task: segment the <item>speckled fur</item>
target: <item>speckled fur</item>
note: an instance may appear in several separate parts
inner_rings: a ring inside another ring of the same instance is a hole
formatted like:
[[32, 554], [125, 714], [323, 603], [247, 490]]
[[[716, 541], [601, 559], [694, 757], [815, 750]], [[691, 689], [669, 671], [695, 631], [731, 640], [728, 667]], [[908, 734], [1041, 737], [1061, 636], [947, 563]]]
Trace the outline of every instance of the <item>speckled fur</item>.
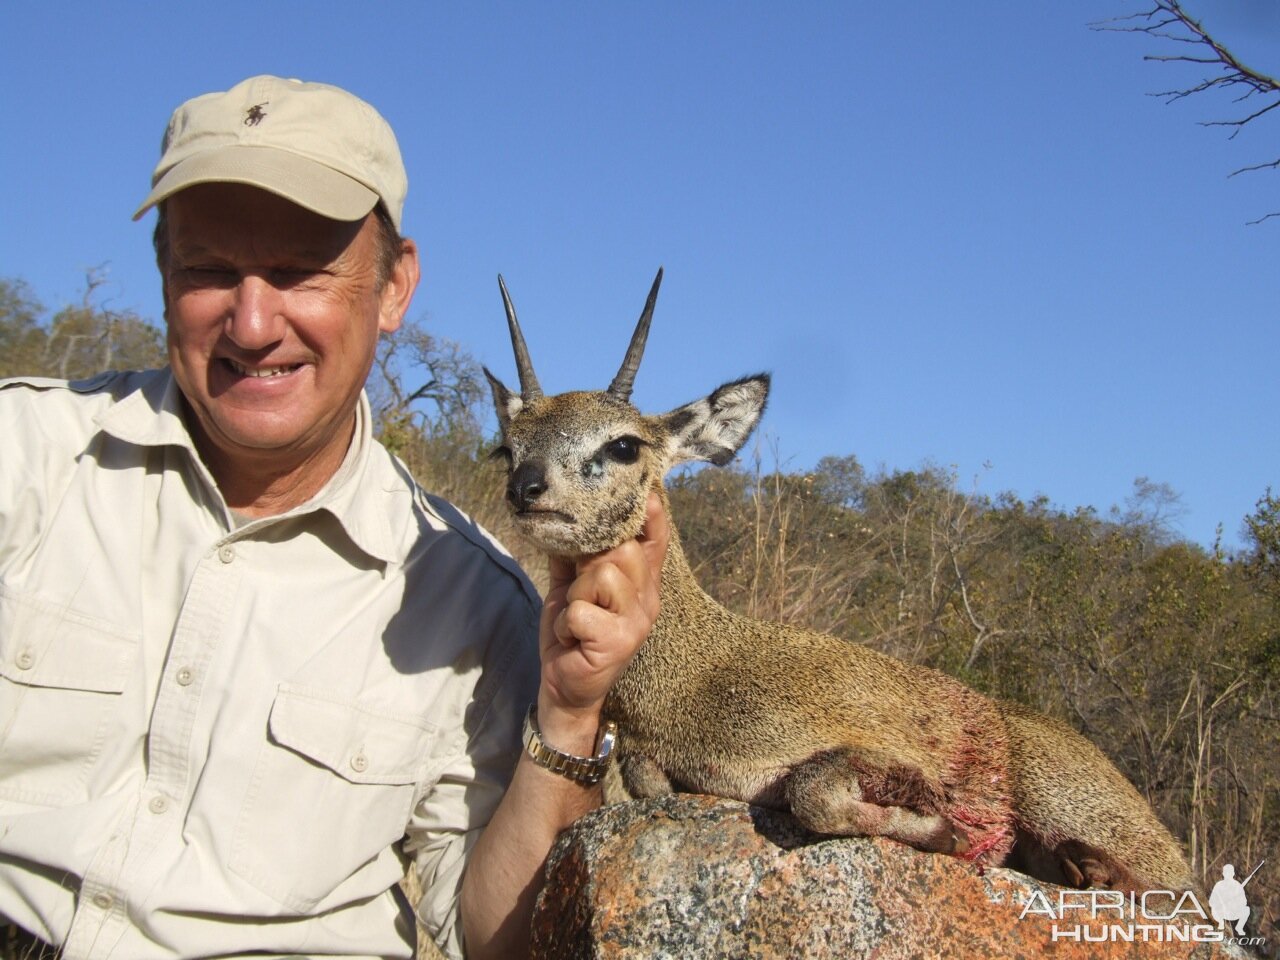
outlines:
[[[954, 853], [980, 865], [1009, 863], [1050, 882], [1137, 889], [1189, 889], [1193, 881], [1178, 845], [1142, 798], [1098, 749], [1070, 728], [1012, 703], [994, 702], [947, 676], [823, 634], [737, 616], [700, 590], [674, 530], [663, 572], [662, 609], [651, 635], [609, 695], [605, 713], [619, 724], [624, 781], [633, 795], [674, 789], [706, 793], [792, 810], [803, 823], [821, 832], [882, 834], [928, 850]], [[546, 489], [514, 511], [520, 530], [548, 553], [572, 557], [601, 551], [637, 535], [643, 526], [645, 495], [651, 487], [666, 501], [661, 479], [673, 464], [692, 458], [726, 463], [756, 427], [768, 392], [768, 376], [746, 377], [665, 415], [646, 416], [607, 392], [579, 392], [528, 399], [517, 397], [489, 375], [511, 470], [533, 462], [545, 473]], [[641, 453], [633, 463], [611, 462], [602, 451], [622, 435], [638, 439]]]
[[787, 806], [787, 777], [809, 759], [839, 751], [848, 761], [847, 777], [859, 783], [863, 801], [882, 806], [899, 806], [945, 817], [972, 859], [982, 863], [1001, 863], [1013, 844], [1008, 748], [1001, 720], [992, 702], [947, 676], [823, 634], [737, 616], [716, 603], [697, 586], [675, 534], [663, 570], [663, 609], [647, 642], [613, 690], [605, 709], [619, 724], [626, 753], [651, 758], [678, 788], [778, 806]]

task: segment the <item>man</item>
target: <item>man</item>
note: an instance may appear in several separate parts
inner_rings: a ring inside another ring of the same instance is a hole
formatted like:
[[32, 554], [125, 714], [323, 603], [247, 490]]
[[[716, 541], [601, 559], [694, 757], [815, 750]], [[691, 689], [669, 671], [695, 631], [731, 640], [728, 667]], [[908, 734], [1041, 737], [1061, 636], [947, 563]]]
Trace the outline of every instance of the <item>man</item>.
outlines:
[[[552, 563], [552, 586], [542, 606], [515, 564], [460, 512], [422, 493], [372, 437], [364, 388], [379, 334], [399, 327], [420, 276], [417, 246], [399, 235], [406, 180], [393, 132], [370, 106], [335, 87], [260, 77], [186, 103], [172, 117], [144, 211], [159, 207], [155, 239], [164, 292], [169, 368], [71, 383], [18, 379], [0, 386], [0, 640], [0, 914], [36, 940], [61, 946], [65, 958], [275, 955], [411, 957], [414, 925], [395, 884], [410, 861], [425, 889], [418, 916], [450, 955], [521, 957], [542, 865], [557, 832], [600, 801], [590, 762], [569, 764], [569, 777], [549, 770], [555, 750], [588, 759], [597, 754], [601, 702], [656, 618], [667, 521], [655, 503], [643, 538], [574, 567]], [[520, 736], [531, 703], [537, 710], [525, 751]]]

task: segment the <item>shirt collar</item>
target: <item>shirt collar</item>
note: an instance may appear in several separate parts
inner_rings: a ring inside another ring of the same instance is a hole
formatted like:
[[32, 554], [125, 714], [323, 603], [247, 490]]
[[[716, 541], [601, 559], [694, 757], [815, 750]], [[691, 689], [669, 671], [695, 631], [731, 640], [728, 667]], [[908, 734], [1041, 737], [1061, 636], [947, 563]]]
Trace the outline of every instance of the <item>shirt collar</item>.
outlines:
[[[334, 516], [355, 545], [375, 559], [387, 563], [397, 561], [396, 541], [390, 523], [396, 507], [387, 502], [397, 487], [379, 474], [386, 458], [377, 456], [377, 442], [372, 435], [372, 415], [367, 397], [362, 390], [356, 412], [356, 429], [345, 459], [329, 482], [310, 500], [275, 519], [297, 516], [322, 509]], [[99, 427], [117, 439], [143, 446], [175, 445], [185, 449], [207, 474], [184, 420], [182, 395], [168, 367], [149, 376], [142, 385], [110, 406], [97, 420]]]
[[140, 389], [132, 391], [106, 409], [97, 419], [98, 426], [109, 434], [127, 442], [145, 446], [178, 445], [190, 450], [194, 457], [196, 452], [182, 413], [182, 398], [171, 372], [168, 367], [147, 374]]
[[395, 477], [387, 478], [387, 459], [373, 435], [371, 408], [366, 394], [362, 390], [356, 410], [356, 425], [351, 445], [345, 459], [329, 482], [307, 503], [298, 510], [325, 509], [337, 519], [354, 543], [369, 555], [385, 563], [395, 562], [399, 557], [390, 519], [397, 514], [396, 506], [389, 502], [404, 485]]

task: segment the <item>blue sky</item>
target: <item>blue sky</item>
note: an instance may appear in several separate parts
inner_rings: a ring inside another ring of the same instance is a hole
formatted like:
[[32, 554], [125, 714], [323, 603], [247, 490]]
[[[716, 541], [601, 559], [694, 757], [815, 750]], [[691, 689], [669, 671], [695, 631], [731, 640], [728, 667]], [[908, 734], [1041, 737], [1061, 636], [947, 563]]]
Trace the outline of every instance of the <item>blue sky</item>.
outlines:
[[[5, 3], [0, 10], [0, 276], [24, 278], [52, 309], [80, 298], [85, 269], [105, 264], [111, 306], [161, 315], [147, 221], [133, 224], [170, 110], [182, 100], [262, 72], [337, 83], [372, 101], [397, 129], [411, 182], [404, 223], [426, 252], [426, 272], [411, 313], [511, 380], [513, 368], [494, 276], [505, 274], [545, 389], [602, 388], [613, 376], [657, 265], [667, 273], [634, 400], [647, 411], [667, 410], [748, 371], [772, 370], [775, 390], [762, 428], [767, 458], [801, 470], [827, 454], [854, 454], [868, 467], [953, 466], [965, 487], [1047, 497], [1062, 508], [1122, 504], [1138, 475], [1169, 484], [1183, 496], [1182, 534], [1207, 545], [1222, 522], [1229, 546], [1268, 484], [1280, 490], [1277, 354], [1280, 219], [1252, 227], [1245, 222], [1280, 207], [1279, 173], [1227, 177], [1234, 168], [1280, 156], [1277, 120], [1252, 125], [1235, 140], [1197, 123], [1232, 115], [1224, 100], [1200, 97], [1171, 107], [1147, 95], [1191, 79], [1180, 67], [1143, 62], [1143, 54], [1170, 52], [1147, 38], [1090, 31], [1088, 23], [1142, 9], [1134, 0], [882, 3], [231, 3]], [[1188, 7], [1252, 66], [1280, 73], [1280, 7], [1268, 0], [1187, 0]]]

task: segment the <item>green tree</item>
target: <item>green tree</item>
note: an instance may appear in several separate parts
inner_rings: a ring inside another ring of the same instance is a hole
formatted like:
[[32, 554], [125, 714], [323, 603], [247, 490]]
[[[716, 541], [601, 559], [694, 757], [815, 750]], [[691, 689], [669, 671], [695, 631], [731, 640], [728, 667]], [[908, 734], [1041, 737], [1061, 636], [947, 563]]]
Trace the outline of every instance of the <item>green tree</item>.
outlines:
[[44, 310], [43, 305], [37, 300], [27, 284], [23, 280], [0, 278], [0, 377], [35, 373], [40, 369], [43, 359], [44, 345], [47, 335], [38, 321]]
[[866, 472], [855, 455], [850, 454], [843, 456], [824, 456], [818, 461], [814, 475], [816, 495], [833, 504], [853, 508], [860, 507], [863, 503], [867, 482]]
[[1245, 561], [1247, 567], [1274, 599], [1280, 602], [1280, 499], [1275, 498], [1269, 486], [1264, 495], [1257, 501], [1255, 512], [1245, 518], [1245, 534], [1251, 549]]
[[86, 278], [85, 291], [79, 304], [66, 306], [46, 321], [42, 319], [44, 309], [22, 280], [0, 280], [0, 376], [28, 375], [76, 379], [113, 369], [145, 369], [163, 365], [166, 361], [163, 332], [132, 310], [116, 311], [100, 302], [99, 296], [104, 280], [100, 271], [90, 271]]

